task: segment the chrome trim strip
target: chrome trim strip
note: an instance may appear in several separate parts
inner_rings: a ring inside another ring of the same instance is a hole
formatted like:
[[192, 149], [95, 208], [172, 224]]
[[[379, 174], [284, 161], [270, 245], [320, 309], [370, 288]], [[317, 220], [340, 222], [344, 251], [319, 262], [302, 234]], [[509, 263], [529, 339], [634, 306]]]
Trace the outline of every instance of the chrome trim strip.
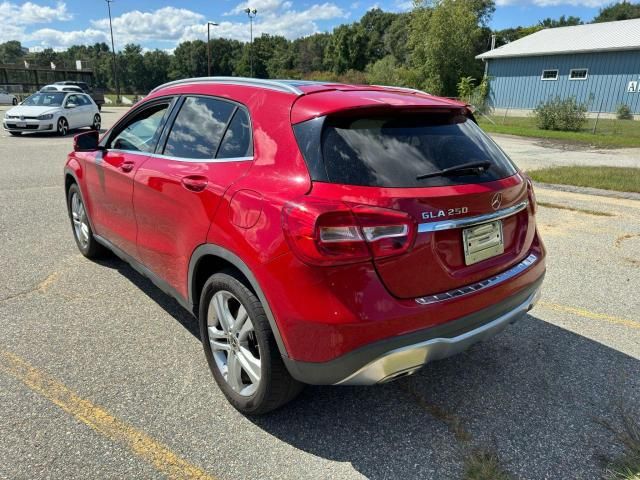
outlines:
[[539, 295], [539, 289], [527, 298], [524, 302], [490, 322], [453, 338], [436, 338], [390, 351], [372, 361], [344, 379], [336, 383], [336, 385], [369, 385], [386, 382], [413, 373], [429, 362], [446, 358], [459, 353], [469, 348], [473, 344], [491, 337], [503, 330], [510, 324], [514, 323], [524, 316], [529, 309], [534, 305]]
[[230, 162], [251, 161], [255, 160], [253, 156], [228, 158], [212, 159], [207, 159], [187, 158], [168, 156], [166, 155], [140, 151], [120, 149], [108, 149], [107, 152], [111, 152], [133, 154], [168, 160], [185, 162], [190, 163], [225, 163]]
[[427, 92], [420, 90], [406, 87], [402, 87], [386, 85], [380, 85], [376, 84], [374, 85], [370, 85], [374, 87], [386, 88], [394, 90], [403, 91], [408, 93], [419, 94], [430, 96], [432, 95]]
[[165, 83], [154, 88], [150, 93], [151, 94], [161, 89], [174, 86], [199, 83], [215, 83], [235, 85], [260, 87], [283, 92], [296, 94], [301, 96], [304, 92], [298, 88], [285, 82], [273, 80], [239, 77], [233, 77], [215, 76], [213, 77], [197, 77], [177, 80]]
[[427, 233], [452, 229], [462, 228], [505, 218], [520, 212], [528, 207], [528, 202], [526, 199], [525, 201], [504, 209], [487, 214], [435, 222], [422, 223], [418, 225], [418, 233]]
[[226, 163], [230, 162], [251, 161], [255, 160], [253, 156], [243, 157], [226, 158], [206, 159], [188, 158], [176, 157], [160, 154], [149, 154], [150, 157], [168, 160], [185, 162], [192, 163]]
[[502, 283], [520, 274], [537, 262], [538, 258], [536, 254], [531, 253], [529, 256], [513, 267], [497, 275], [473, 284], [465, 286], [452, 290], [428, 296], [421, 297], [415, 299], [416, 303], [423, 305], [427, 305], [436, 303], [463, 296], [489, 288]]

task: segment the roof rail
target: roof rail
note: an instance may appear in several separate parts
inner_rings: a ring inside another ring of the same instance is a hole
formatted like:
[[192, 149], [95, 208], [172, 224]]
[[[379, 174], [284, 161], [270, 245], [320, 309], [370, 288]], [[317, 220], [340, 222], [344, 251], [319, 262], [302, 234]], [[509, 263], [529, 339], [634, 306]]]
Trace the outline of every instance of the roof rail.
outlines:
[[426, 95], [432, 96], [428, 93], [420, 90], [406, 87], [393, 86], [383, 85], [373, 85], [371, 86], [377, 87], [393, 89], [403, 91], [410, 93]]
[[158, 86], [151, 90], [150, 94], [162, 88], [188, 84], [201, 83], [215, 83], [235, 85], [250, 86], [269, 89], [298, 95], [302, 95], [304, 92], [295, 86], [282, 81], [262, 79], [242, 77], [215, 76], [211, 77], [198, 77], [176, 80]]

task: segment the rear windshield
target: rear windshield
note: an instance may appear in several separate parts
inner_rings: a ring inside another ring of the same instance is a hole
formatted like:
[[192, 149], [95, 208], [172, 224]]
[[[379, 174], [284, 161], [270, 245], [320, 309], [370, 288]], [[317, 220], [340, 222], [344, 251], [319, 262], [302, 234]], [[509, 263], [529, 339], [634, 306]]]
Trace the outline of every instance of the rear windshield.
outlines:
[[[388, 116], [330, 117], [325, 119], [321, 134], [321, 147], [316, 153], [323, 163], [323, 171], [316, 180], [355, 185], [386, 187], [422, 187], [487, 182], [507, 177], [516, 173], [516, 169], [507, 157], [481, 129], [469, 117], [448, 113], [424, 113]], [[490, 162], [487, 170], [466, 170], [458, 174], [419, 179], [418, 177], [472, 162]], [[296, 128], [296, 133], [304, 153], [305, 147]]]

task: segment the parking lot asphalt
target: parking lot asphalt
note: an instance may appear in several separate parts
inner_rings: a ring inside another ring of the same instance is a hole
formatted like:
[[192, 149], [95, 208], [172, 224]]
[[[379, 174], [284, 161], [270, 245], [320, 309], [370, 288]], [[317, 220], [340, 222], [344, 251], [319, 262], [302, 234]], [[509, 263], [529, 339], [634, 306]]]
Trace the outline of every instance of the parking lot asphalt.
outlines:
[[[229, 406], [210, 376], [193, 318], [122, 261], [112, 258], [96, 263], [85, 259], [76, 250], [65, 208], [61, 171], [72, 139], [47, 135], [12, 137], [0, 132], [0, 479], [71, 478], [287, 478], [456, 479], [462, 476], [465, 459], [476, 449], [493, 450], [506, 470], [516, 479], [599, 478], [602, 474], [602, 457], [619, 454], [619, 447], [601, 421], [618, 422], [620, 407], [640, 413], [640, 297], [640, 202], [538, 189], [538, 224], [548, 249], [548, 271], [541, 303], [524, 319], [495, 337], [454, 358], [430, 364], [413, 376], [377, 387], [308, 387], [296, 401], [266, 417], [246, 418]], [[103, 125], [110, 126], [125, 110], [109, 108], [103, 113]]]

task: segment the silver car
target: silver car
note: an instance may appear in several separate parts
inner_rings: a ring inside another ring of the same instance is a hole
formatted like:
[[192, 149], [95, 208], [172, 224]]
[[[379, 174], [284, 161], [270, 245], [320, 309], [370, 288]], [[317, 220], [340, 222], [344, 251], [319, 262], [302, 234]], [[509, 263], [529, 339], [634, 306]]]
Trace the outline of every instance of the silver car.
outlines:
[[101, 120], [98, 108], [89, 95], [81, 93], [57, 91], [47, 92], [41, 91], [30, 96], [23, 103], [8, 110], [5, 114], [2, 126], [12, 135], [17, 136], [25, 132], [55, 132], [64, 137], [70, 130], [85, 127], [89, 127], [96, 130], [100, 130]]
[[5, 90], [0, 89], [0, 104], [6, 104], [17, 105], [18, 103], [18, 98], [14, 95]]

